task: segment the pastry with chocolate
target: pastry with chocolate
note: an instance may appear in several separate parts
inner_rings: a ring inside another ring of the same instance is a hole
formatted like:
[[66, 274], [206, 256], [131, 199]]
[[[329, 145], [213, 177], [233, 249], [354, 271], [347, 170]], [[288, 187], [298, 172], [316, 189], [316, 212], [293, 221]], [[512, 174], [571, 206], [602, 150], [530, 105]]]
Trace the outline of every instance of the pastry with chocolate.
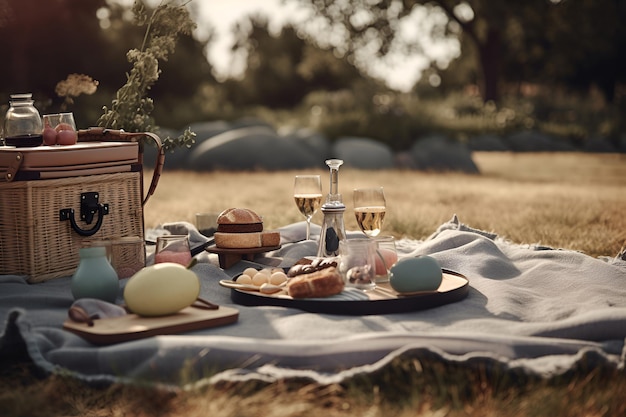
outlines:
[[331, 296], [342, 292], [345, 285], [342, 277], [337, 268], [337, 263], [334, 259], [320, 258], [308, 262], [304, 261], [295, 265], [289, 270], [288, 275], [290, 278], [287, 283], [287, 290], [289, 295], [293, 298], [315, 298]]
[[303, 258], [298, 261], [289, 269], [288, 273], [288, 277], [295, 277], [295, 276], [309, 273], [318, 271], [326, 268], [333, 267], [337, 267], [337, 261], [332, 258], [317, 258], [311, 259], [307, 258]]

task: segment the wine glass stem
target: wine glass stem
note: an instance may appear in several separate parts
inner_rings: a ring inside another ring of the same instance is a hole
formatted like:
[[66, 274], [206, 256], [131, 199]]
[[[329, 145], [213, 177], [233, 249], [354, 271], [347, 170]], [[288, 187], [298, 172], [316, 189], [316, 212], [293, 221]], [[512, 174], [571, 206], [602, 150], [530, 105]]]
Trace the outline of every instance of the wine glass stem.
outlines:
[[310, 224], [311, 220], [312, 219], [308, 218], [306, 220], [306, 240], [309, 240], [310, 238]]

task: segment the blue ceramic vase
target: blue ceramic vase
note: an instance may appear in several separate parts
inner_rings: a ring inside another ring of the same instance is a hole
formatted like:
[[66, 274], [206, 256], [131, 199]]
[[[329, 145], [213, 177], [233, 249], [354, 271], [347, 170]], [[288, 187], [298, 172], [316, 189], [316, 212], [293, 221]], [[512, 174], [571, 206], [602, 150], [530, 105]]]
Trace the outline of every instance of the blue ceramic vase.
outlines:
[[119, 280], [116, 272], [107, 258], [106, 248], [102, 247], [86, 247], [79, 250], [80, 261], [71, 281], [71, 289], [74, 299], [87, 298], [94, 298], [113, 303], [115, 302], [119, 292]]

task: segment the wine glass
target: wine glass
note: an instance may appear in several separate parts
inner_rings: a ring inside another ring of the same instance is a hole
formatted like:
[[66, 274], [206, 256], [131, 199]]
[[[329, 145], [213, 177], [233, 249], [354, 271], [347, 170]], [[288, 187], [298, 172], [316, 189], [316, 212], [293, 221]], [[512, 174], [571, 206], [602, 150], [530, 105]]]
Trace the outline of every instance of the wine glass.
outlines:
[[306, 229], [306, 240], [310, 240], [310, 225], [311, 219], [321, 205], [322, 199], [322, 191], [320, 175], [295, 175], [294, 190], [294, 197], [296, 205], [301, 213], [305, 216], [307, 224]]
[[377, 237], [381, 231], [386, 211], [386, 202], [384, 194], [383, 187], [375, 187], [373, 188], [361, 188], [355, 189], [353, 194], [354, 202], [354, 209], [356, 220], [360, 228], [367, 237]]
[[60, 113], [58, 114], [49, 114], [43, 115], [43, 142], [47, 145], [74, 145], [77, 141], [76, 125], [74, 120], [73, 113]]

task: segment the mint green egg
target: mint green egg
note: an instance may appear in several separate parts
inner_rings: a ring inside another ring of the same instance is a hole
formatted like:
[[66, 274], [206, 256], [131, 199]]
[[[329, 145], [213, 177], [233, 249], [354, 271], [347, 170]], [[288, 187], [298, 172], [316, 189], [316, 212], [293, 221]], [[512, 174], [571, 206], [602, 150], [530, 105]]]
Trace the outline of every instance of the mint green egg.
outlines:
[[438, 289], [441, 284], [443, 277], [442, 270], [438, 262], [432, 257], [424, 255], [416, 257], [404, 258], [397, 262], [391, 269], [390, 284], [393, 289], [399, 293], [407, 293], [429, 291], [434, 291]]

